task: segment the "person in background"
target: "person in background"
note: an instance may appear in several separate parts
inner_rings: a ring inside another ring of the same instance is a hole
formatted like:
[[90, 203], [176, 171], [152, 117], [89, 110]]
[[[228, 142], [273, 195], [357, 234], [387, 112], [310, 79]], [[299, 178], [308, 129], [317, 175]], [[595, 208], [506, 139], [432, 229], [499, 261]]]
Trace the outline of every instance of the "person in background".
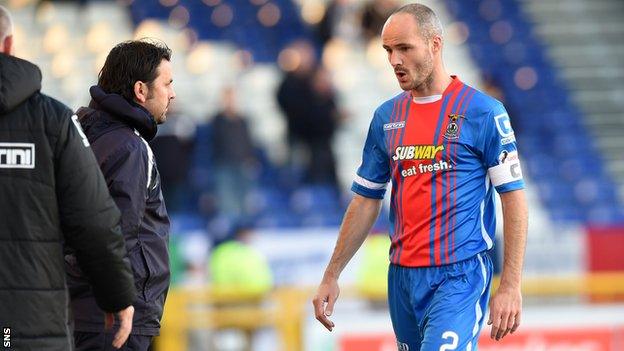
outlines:
[[233, 219], [239, 220], [246, 215], [245, 205], [247, 196], [252, 186], [253, 176], [257, 162], [255, 154], [254, 144], [247, 123], [247, 118], [238, 112], [236, 100], [236, 93], [234, 87], [226, 87], [222, 93], [222, 110], [212, 119], [212, 145], [215, 179], [215, 190], [217, 198], [217, 205], [221, 213]]
[[168, 111], [167, 123], [159, 126], [157, 137], [150, 142], [155, 157], [158, 161], [162, 185], [163, 196], [169, 213], [185, 211], [190, 206], [191, 190], [189, 184], [189, 172], [191, 171], [192, 157], [194, 146], [194, 140], [196, 125], [192, 120], [175, 108], [174, 104]]
[[136, 295], [130, 266], [119, 226], [120, 214], [110, 195], [87, 140], [73, 112], [65, 105], [41, 93], [41, 72], [34, 64], [13, 56], [13, 23], [8, 10], [0, 5], [0, 195], [0, 304], [0, 324], [4, 335], [2, 346], [8, 350], [73, 350], [73, 344], [67, 287], [63, 262], [63, 245], [70, 247], [75, 251], [75, 266], [84, 272], [86, 286], [92, 291], [95, 304], [104, 312], [98, 316], [102, 329], [109, 327], [117, 315], [119, 328], [105, 346], [119, 348], [125, 343], [131, 330], [134, 311], [132, 303]]
[[[122, 212], [121, 226], [134, 274], [137, 297], [135, 301], [134, 328], [123, 350], [144, 351], [148, 349], [154, 336], [158, 335], [170, 278], [168, 247], [170, 224], [161, 189], [161, 180], [152, 151], [148, 143], [156, 136], [158, 125], [166, 122], [168, 109], [174, 97], [171, 58], [171, 50], [162, 42], [150, 39], [121, 42], [109, 52], [98, 78], [98, 84], [90, 88], [91, 101], [88, 107], [82, 107], [77, 112], [80, 122], [91, 145], [108, 185], [111, 195]], [[75, 319], [75, 342], [78, 350], [99, 350], [111, 336], [101, 330], [101, 312], [94, 303], [93, 293], [86, 283], [86, 278], [70, 265], [68, 271], [72, 300], [72, 307]]]
[[210, 257], [209, 266], [210, 278], [212, 286], [218, 291], [234, 291], [245, 294], [262, 296], [270, 291], [273, 286], [273, 276], [265, 256], [250, 244], [254, 234], [250, 226], [239, 224], [233, 230], [233, 234], [230, 240], [227, 240], [217, 245], [213, 250]]
[[316, 27], [316, 31], [317, 37], [323, 47], [333, 39], [341, 34], [341, 26], [348, 26], [349, 16], [353, 9], [350, 4], [350, 0], [332, 0], [327, 3], [327, 7], [321, 20]]
[[[286, 118], [287, 128], [288, 146], [291, 153], [290, 157], [292, 165], [297, 160], [303, 160], [304, 175], [303, 182], [307, 184], [319, 184], [328, 185], [338, 188], [338, 183], [336, 173], [336, 163], [332, 145], [334, 135], [342, 116], [338, 108], [329, 72], [317, 63], [313, 46], [307, 41], [296, 41], [288, 48], [294, 53], [297, 64], [292, 71], [287, 71], [279, 87], [277, 93], [277, 101]], [[301, 154], [296, 153], [301, 148]]]
[[381, 31], [386, 20], [399, 6], [395, 0], [371, 0], [366, 3], [362, 11], [361, 22], [362, 33], [365, 40], [369, 41], [375, 38], [379, 38]]

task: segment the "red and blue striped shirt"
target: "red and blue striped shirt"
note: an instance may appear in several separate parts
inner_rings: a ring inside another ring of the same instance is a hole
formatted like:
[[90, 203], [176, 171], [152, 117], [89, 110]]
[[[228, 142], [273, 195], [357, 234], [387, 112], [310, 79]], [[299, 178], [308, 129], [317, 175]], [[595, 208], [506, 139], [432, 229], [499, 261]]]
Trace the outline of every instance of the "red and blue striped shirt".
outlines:
[[363, 159], [351, 188], [355, 193], [372, 198], [383, 199], [387, 182], [392, 181], [390, 213], [390, 261], [397, 265], [413, 267], [438, 266], [464, 260], [492, 247], [495, 233], [494, 189], [500, 193], [524, 188], [515, 138], [507, 112], [499, 101], [461, 82], [456, 76], [441, 95], [427, 98], [412, 98], [410, 92], [404, 92], [382, 104], [375, 112], [364, 148]]

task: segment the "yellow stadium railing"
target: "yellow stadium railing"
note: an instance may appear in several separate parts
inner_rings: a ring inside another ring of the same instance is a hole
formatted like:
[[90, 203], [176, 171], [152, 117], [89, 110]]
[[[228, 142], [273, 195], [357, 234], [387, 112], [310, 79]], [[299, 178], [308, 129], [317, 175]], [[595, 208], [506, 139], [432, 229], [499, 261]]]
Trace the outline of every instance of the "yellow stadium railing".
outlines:
[[180, 288], [170, 291], [167, 300], [160, 336], [157, 341], [156, 346], [158, 351], [186, 351], [188, 344], [186, 336], [190, 330], [199, 330], [206, 329], [215, 330], [236, 329], [244, 331], [248, 335], [259, 329], [268, 327], [275, 328], [282, 342], [281, 351], [300, 351], [302, 343], [301, 334], [301, 323], [307, 306], [306, 301], [311, 292], [303, 289], [278, 289], [268, 294], [247, 293], [236, 290], [216, 290], [209, 287], [200, 289], [186, 289]]

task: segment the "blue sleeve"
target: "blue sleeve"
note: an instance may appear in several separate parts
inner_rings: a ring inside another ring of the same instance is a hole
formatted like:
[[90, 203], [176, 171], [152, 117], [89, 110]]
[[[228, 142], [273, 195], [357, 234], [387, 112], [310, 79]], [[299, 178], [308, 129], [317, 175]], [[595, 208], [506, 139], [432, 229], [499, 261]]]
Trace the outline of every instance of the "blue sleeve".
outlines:
[[511, 125], [511, 121], [509, 116], [502, 104], [497, 103], [489, 112], [484, 122], [483, 134], [483, 148], [482, 153], [483, 157], [482, 162], [486, 166], [489, 177], [497, 192], [502, 193], [525, 188], [524, 184], [515, 136]]
[[383, 199], [386, 191], [386, 186], [390, 178], [390, 172], [389, 157], [383, 141], [383, 129], [379, 121], [379, 116], [377, 111], [370, 125], [362, 157], [362, 162], [352, 185], [352, 191], [362, 196], [370, 198]]

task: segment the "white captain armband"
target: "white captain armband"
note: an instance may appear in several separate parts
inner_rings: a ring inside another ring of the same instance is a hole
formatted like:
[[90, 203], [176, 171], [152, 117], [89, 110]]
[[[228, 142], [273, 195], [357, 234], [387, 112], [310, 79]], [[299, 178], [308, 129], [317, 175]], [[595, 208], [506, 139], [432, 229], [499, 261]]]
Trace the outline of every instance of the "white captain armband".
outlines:
[[354, 179], [354, 182], [358, 184], [371, 190], [381, 190], [386, 188], [387, 183], [378, 183], [370, 181], [364, 178], [357, 175], [356, 175]]
[[492, 184], [496, 187], [523, 179], [520, 163], [517, 151], [511, 151], [503, 150], [498, 158], [499, 164], [488, 169], [488, 174], [491, 180]]

